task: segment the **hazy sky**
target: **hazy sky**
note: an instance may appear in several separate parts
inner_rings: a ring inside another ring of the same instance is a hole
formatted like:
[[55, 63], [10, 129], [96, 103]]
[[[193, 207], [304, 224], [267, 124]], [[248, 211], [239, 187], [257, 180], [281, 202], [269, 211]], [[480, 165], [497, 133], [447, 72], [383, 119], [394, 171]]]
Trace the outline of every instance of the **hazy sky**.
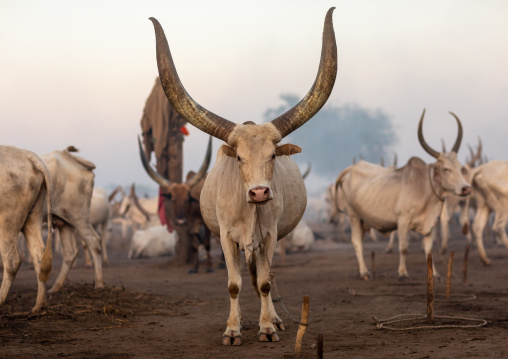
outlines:
[[[56, 1], [0, 0], [0, 143], [28, 149], [40, 154], [73, 145], [81, 150], [80, 155], [96, 163], [96, 185], [150, 183], [140, 164], [136, 142], [143, 108], [157, 75], [154, 31], [149, 16], [156, 17], [164, 28], [181, 80], [192, 97], [207, 109], [234, 122], [254, 121], [261, 124], [265, 109], [280, 105], [280, 93], [293, 93], [303, 97], [312, 85], [318, 66], [324, 17], [329, 7], [336, 6], [333, 17], [338, 49], [339, 70], [334, 90], [329, 101], [336, 106], [352, 102], [374, 110], [380, 108], [392, 118], [399, 139], [394, 148], [402, 165], [413, 154], [429, 162], [433, 159], [423, 152], [416, 138], [417, 123], [423, 109], [427, 109], [424, 133], [428, 142], [438, 150], [443, 137], [450, 148], [456, 137], [456, 125], [448, 110], [457, 113], [464, 125], [464, 144], [476, 144], [478, 135], [483, 139], [485, 153], [491, 159], [507, 159], [508, 109], [508, 1], [445, 1], [346, 1], [310, 0], [300, 1], [170, 1]], [[191, 135], [186, 139], [184, 153], [185, 171], [199, 168], [205, 150], [206, 135], [191, 127]], [[462, 160], [468, 154], [465, 145], [458, 154]], [[218, 140], [214, 142], [214, 153], [220, 144]]]

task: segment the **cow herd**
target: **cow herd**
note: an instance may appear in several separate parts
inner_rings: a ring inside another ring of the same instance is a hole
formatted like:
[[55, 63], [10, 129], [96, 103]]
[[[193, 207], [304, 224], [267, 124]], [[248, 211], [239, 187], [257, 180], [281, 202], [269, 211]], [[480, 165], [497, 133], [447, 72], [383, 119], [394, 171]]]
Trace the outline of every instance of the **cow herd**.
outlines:
[[[280, 341], [276, 331], [285, 328], [274, 307], [270, 291], [273, 277], [271, 267], [277, 241], [286, 236], [296, 248], [308, 249], [306, 238], [314, 238], [311, 229], [301, 220], [307, 205], [307, 196], [303, 176], [291, 156], [302, 151], [296, 144], [279, 144], [288, 135], [310, 120], [326, 102], [332, 91], [337, 73], [337, 52], [331, 8], [325, 16], [320, 63], [314, 83], [304, 98], [295, 106], [272, 121], [259, 125], [250, 122], [238, 123], [222, 118], [199, 105], [186, 91], [178, 76], [163, 29], [156, 19], [150, 18], [155, 29], [157, 60], [161, 84], [172, 107], [190, 123], [210, 136], [204, 161], [198, 172], [189, 174], [184, 183], [174, 183], [161, 176], [151, 167], [140, 142], [139, 147], [141, 160], [148, 175], [163, 189], [176, 225], [186, 225], [194, 256], [192, 272], [197, 272], [199, 263], [198, 248], [201, 242], [207, 250], [207, 271], [211, 273], [210, 240], [212, 234], [219, 239], [227, 268], [230, 309], [222, 345], [242, 345], [242, 318], [239, 299], [242, 288], [241, 251], [245, 252], [245, 259], [254, 289], [260, 298], [258, 341]], [[104, 287], [102, 265], [108, 263], [106, 248], [107, 229], [114, 221], [124, 234], [128, 231], [134, 232], [129, 258], [153, 255], [154, 247], [156, 253], [173, 253], [179, 236], [159, 223], [160, 200], [138, 198], [132, 186], [130, 195], [117, 202], [113, 199], [121, 189], [109, 194], [94, 187], [94, 164], [76, 155], [73, 147], [39, 156], [29, 151], [0, 145], [0, 248], [4, 272], [0, 293], [0, 307], [4, 302], [21, 262], [18, 246], [19, 233], [24, 235], [38, 280], [38, 292], [34, 312], [46, 306], [46, 284], [52, 264], [52, 239], [59, 244], [63, 258], [61, 269], [50, 292], [61, 289], [78, 254], [78, 245], [85, 244], [89, 266], [93, 263], [95, 289]], [[363, 237], [370, 229], [391, 234], [391, 242], [397, 232], [399, 247], [399, 278], [409, 277], [406, 262], [409, 230], [422, 234], [425, 255], [432, 251], [435, 227], [441, 220], [443, 239], [442, 248], [446, 250], [448, 237], [447, 224], [458, 205], [462, 210], [461, 222], [469, 229], [468, 214], [471, 207], [477, 209], [472, 229], [481, 259], [486, 264], [490, 263], [484, 248], [482, 235], [490, 213], [495, 213], [493, 231], [508, 248], [508, 239], [505, 232], [508, 214], [508, 161], [492, 161], [475, 168], [476, 156], [463, 166], [457, 158], [463, 135], [461, 120], [451, 112], [458, 126], [457, 138], [450, 152], [433, 150], [423, 137], [424, 110], [418, 125], [418, 139], [423, 149], [436, 160], [429, 164], [414, 156], [402, 167], [385, 167], [362, 160], [343, 170], [328, 189], [327, 200], [331, 208], [331, 217], [338, 217], [341, 224], [348, 218], [360, 277], [368, 280], [370, 274], [363, 257]], [[217, 160], [209, 172], [212, 136], [225, 142], [217, 152]], [[43, 228], [47, 229], [47, 245], [43, 245]]]

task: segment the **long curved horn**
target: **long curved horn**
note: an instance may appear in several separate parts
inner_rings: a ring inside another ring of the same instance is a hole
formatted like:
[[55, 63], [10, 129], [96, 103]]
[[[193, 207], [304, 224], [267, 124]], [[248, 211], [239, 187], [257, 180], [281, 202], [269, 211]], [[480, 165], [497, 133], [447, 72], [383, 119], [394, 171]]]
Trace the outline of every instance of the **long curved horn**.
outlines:
[[456, 119], [458, 127], [458, 132], [456, 141], [451, 151], [452, 152], [458, 153], [458, 151], [460, 147], [463, 135], [463, 131], [461, 122], [457, 116], [452, 112], [448, 112]]
[[442, 152], [442, 153], [446, 153], [447, 152], [446, 149], [445, 143], [443, 138], [441, 138]]
[[190, 179], [187, 183], [191, 188], [195, 185], [203, 178], [207, 171], [210, 163], [212, 150], [212, 136], [210, 136], [204, 161], [203, 162], [201, 167], [196, 175]]
[[148, 175], [157, 183], [163, 188], [168, 189], [169, 189], [171, 183], [172, 182], [167, 179], [166, 179], [154, 170], [150, 165], [142, 146], [140, 137], [138, 135], [138, 139], [139, 151], [143, 166]]
[[310, 162], [308, 163], [308, 167], [306, 171], [304, 171], [306, 172], [302, 174], [302, 179], [303, 177], [304, 181], [309, 174], [311, 170], [312, 166]]
[[327, 101], [332, 91], [335, 81], [337, 73], [337, 50], [332, 18], [332, 14], [335, 7], [331, 7], [327, 12], [324, 25], [321, 58], [317, 75], [314, 83], [307, 95], [295, 106], [271, 122], [279, 131], [283, 138], [301, 126], [313, 117]]
[[439, 157], [440, 153], [432, 149], [425, 141], [423, 136], [422, 127], [424, 117], [425, 113], [425, 109], [424, 109], [419, 122], [418, 129], [418, 138], [421, 145], [426, 152], [437, 159]]
[[161, 83], [167, 98], [175, 110], [190, 123], [201, 130], [217, 138], [227, 142], [229, 135], [236, 124], [212, 113], [201, 106], [187, 93], [178, 76], [163, 29], [158, 21], [154, 18], [150, 17], [155, 30], [156, 40], [156, 55]]
[[108, 197], [108, 202], [111, 202], [119, 191], [120, 191], [121, 187], [119, 186], [117, 186], [111, 193]]
[[470, 167], [474, 167], [476, 162], [480, 159], [481, 159], [482, 145], [481, 139], [479, 137], [478, 139], [479, 143], [478, 148], [476, 154], [473, 154], [472, 150], [470, 147], [471, 155], [471, 159], [468, 163], [468, 164]]
[[139, 200], [135, 191], [135, 185], [133, 184], [132, 183], [130, 197], [134, 205], [143, 215], [148, 222], [150, 219], [150, 215], [147, 210], [143, 207], [141, 205], [139, 202]]

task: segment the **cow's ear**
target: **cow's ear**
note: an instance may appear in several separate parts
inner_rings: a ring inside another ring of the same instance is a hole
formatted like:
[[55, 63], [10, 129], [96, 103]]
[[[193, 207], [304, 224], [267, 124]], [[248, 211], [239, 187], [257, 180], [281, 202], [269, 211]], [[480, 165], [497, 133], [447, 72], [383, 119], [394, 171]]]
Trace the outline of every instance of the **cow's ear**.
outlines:
[[233, 149], [234, 148], [228, 145], [224, 144], [221, 147], [222, 152], [227, 156], [234, 158], [236, 158], [236, 151]]
[[276, 155], [279, 156], [289, 156], [297, 153], [301, 153], [302, 149], [298, 146], [291, 144], [283, 144], [285, 145], [278, 146], [276, 149]]

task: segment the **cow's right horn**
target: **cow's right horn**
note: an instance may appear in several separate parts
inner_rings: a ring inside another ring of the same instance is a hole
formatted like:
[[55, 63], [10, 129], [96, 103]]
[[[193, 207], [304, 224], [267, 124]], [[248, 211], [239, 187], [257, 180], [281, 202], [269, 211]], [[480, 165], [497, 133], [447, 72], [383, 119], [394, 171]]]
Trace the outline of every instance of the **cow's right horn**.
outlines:
[[149, 17], [155, 28], [157, 61], [161, 83], [167, 98], [175, 110], [190, 123], [201, 130], [217, 138], [227, 142], [229, 135], [236, 124], [212, 113], [201, 106], [187, 93], [178, 76], [170, 51], [168, 43], [163, 30], [159, 22], [154, 17]]
[[425, 113], [425, 109], [424, 109], [419, 122], [418, 129], [418, 138], [421, 145], [426, 152], [437, 159], [439, 157], [440, 153], [432, 149], [425, 141], [423, 136], [422, 127], [424, 117]]

